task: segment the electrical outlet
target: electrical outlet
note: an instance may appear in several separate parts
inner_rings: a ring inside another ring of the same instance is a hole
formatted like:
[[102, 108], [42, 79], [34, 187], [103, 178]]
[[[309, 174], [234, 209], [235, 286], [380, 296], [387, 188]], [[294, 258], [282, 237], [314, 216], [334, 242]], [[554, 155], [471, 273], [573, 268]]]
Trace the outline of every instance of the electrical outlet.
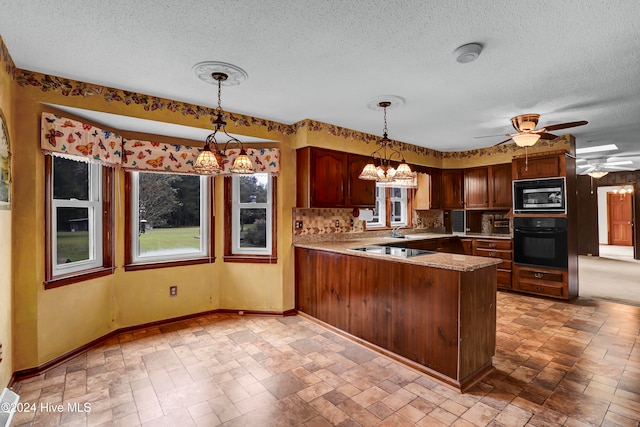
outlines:
[[2, 343], [0, 343], [0, 362], [2, 362], [3, 358]]
[[295, 223], [295, 229], [299, 230], [303, 228], [303, 222], [300, 220], [296, 220]]
[[170, 297], [178, 296], [177, 295], [177, 285], [174, 285], [170, 286], [170, 291], [169, 293]]
[[335, 220], [335, 227], [338, 228], [340, 227], [340, 222], [339, 220]]

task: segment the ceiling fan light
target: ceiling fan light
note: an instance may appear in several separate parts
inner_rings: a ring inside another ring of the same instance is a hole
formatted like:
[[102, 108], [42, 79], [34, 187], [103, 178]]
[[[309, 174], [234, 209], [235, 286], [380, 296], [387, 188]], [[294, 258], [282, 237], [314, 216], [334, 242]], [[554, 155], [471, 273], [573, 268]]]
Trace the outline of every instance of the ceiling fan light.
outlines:
[[202, 174], [213, 174], [219, 172], [221, 169], [220, 165], [215, 155], [211, 150], [207, 142], [195, 161], [193, 167], [193, 168], [197, 173]]
[[253, 163], [247, 154], [245, 149], [242, 148], [239, 155], [234, 161], [231, 168], [230, 167], [230, 172], [238, 174], [254, 174], [255, 170]]
[[533, 146], [540, 138], [540, 134], [530, 133], [526, 133], [522, 134], [514, 135], [512, 138], [516, 144], [521, 147], [526, 147]]
[[595, 170], [588, 173], [587, 174], [591, 177], [597, 179], [599, 179], [603, 177], [609, 173], [610, 172], [599, 170]]
[[373, 162], [372, 163], [368, 163], [363, 169], [359, 176], [359, 179], [366, 180], [370, 180], [374, 181], [378, 180], [378, 173], [376, 169], [376, 167]]

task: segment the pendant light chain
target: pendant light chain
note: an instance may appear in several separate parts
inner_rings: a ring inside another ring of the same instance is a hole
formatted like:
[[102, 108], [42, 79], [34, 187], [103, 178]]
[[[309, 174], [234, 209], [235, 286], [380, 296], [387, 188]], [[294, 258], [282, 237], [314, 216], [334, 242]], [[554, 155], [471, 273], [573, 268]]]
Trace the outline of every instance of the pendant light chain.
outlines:
[[384, 121], [383, 136], [386, 138], [388, 134], [387, 119], [387, 106], [385, 106], [383, 107], [384, 115]]

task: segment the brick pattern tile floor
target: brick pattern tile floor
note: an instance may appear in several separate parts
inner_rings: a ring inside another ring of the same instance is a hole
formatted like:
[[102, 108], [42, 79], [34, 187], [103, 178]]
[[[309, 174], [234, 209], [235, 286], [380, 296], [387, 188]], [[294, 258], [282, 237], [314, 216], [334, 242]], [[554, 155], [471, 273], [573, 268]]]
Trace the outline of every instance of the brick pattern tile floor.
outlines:
[[33, 410], [16, 413], [12, 426], [230, 426], [253, 427], [278, 426], [560, 426], [639, 426], [640, 414], [640, 307], [593, 300], [581, 300], [573, 304], [504, 293], [498, 293], [497, 351], [493, 361], [496, 369], [464, 395], [431, 379], [298, 316], [286, 317], [212, 315], [120, 335], [43, 374], [16, 383], [14, 389]]

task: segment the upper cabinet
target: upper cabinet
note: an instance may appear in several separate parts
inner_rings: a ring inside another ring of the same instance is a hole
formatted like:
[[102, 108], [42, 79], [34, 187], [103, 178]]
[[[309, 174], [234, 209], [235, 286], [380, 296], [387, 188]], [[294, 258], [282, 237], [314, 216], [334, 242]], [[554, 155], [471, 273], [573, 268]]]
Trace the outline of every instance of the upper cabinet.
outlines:
[[512, 165], [509, 163], [481, 167], [469, 168], [464, 170], [464, 198], [465, 202], [464, 207], [468, 209], [507, 208], [511, 208], [512, 198], [511, 181]]
[[545, 178], [562, 176], [566, 176], [566, 169], [564, 152], [561, 155], [557, 154], [540, 153], [542, 154], [534, 154], [526, 156], [520, 156], [513, 160], [513, 180], [522, 179]]
[[369, 161], [369, 157], [331, 150], [312, 147], [297, 149], [297, 207], [320, 208], [375, 207], [375, 182], [360, 180], [358, 177], [365, 164]]
[[485, 208], [489, 207], [489, 167], [477, 167], [475, 168], [468, 168], [464, 170], [464, 205], [466, 209], [479, 208]]
[[446, 169], [441, 171], [441, 209], [463, 209], [463, 180], [464, 174], [462, 169]]
[[432, 209], [431, 198], [431, 182], [430, 175], [426, 173], [418, 172], [417, 175], [417, 179], [418, 187], [415, 191], [413, 199], [413, 203], [412, 208], [415, 210], [427, 210]]
[[507, 163], [505, 164], [500, 164], [489, 166], [489, 176], [490, 192], [489, 203], [491, 207], [498, 208], [512, 208], [512, 163]]

